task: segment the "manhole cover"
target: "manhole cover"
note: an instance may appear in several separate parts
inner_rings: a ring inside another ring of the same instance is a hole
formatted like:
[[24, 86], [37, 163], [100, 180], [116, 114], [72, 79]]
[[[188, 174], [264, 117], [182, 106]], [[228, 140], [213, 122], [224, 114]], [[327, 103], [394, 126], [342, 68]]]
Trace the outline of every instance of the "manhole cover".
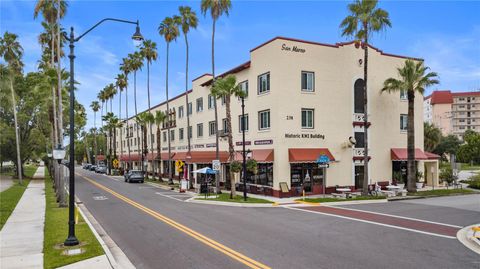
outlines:
[[103, 200], [107, 200], [108, 198], [104, 196], [94, 196], [93, 199], [99, 201]]

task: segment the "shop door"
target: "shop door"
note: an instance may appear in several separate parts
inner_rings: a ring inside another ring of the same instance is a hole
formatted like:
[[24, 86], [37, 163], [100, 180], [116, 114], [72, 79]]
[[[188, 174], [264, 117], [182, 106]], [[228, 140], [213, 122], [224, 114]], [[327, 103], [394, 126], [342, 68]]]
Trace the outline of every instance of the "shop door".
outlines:
[[309, 193], [313, 191], [312, 188], [312, 169], [305, 168], [303, 172], [304, 177], [303, 178], [303, 187], [306, 193]]
[[363, 185], [364, 175], [364, 167], [363, 165], [361, 166], [355, 166], [355, 189], [362, 189]]

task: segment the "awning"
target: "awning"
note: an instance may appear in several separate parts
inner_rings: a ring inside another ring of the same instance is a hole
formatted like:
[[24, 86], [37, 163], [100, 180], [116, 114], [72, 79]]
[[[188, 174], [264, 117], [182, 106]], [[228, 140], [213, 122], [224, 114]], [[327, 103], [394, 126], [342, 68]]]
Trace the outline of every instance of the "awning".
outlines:
[[301, 162], [308, 163], [316, 162], [319, 156], [323, 155], [327, 155], [331, 161], [335, 160], [334, 156], [331, 153], [328, 148], [293, 148], [289, 149], [289, 162], [293, 163], [297, 163]]
[[[407, 156], [408, 156], [406, 148], [392, 148], [391, 151], [391, 160], [396, 161], [403, 161], [407, 160]], [[416, 148], [415, 151], [415, 160], [427, 160], [428, 158], [426, 154], [421, 150], [418, 148]]]
[[427, 157], [429, 160], [433, 160], [440, 159], [441, 157], [441, 156], [430, 152], [426, 152], [426, 151], [424, 152]]
[[[272, 163], [274, 160], [274, 150], [272, 149], [257, 149], [252, 151], [252, 155], [251, 158], [255, 160], [259, 163]], [[235, 154], [235, 160], [239, 161], [243, 161], [243, 155], [241, 151], [239, 153], [238, 150]]]
[[[186, 161], [189, 163], [211, 163], [213, 159], [214, 161], [216, 158], [216, 152], [214, 151], [191, 151], [191, 159]], [[219, 157], [220, 161], [224, 163], [227, 162], [228, 158], [228, 152], [222, 151], [219, 152]]]

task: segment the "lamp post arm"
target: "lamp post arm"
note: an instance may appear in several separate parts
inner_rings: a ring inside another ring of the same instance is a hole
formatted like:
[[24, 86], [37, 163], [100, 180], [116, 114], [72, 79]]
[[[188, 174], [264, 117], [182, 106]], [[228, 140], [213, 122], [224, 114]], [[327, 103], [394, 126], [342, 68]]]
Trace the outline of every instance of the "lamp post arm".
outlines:
[[106, 21], [113, 21], [125, 23], [134, 24], [138, 26], [139, 26], [139, 24], [138, 20], [136, 21], [131, 21], [119, 19], [111, 18], [105, 18], [98, 22], [93, 26], [82, 34], [78, 36], [78, 37], [74, 39], [74, 43], [78, 41], [84, 36], [101, 24]]

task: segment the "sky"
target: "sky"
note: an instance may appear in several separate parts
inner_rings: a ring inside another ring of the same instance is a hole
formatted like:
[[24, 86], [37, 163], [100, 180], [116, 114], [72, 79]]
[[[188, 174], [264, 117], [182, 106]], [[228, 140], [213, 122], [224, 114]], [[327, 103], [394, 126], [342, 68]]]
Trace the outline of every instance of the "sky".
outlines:
[[[389, 11], [392, 28], [371, 37], [371, 44], [388, 53], [424, 58], [426, 65], [439, 74], [440, 84], [427, 90], [427, 94], [433, 90], [472, 91], [480, 88], [480, 1], [379, 1], [379, 7]], [[249, 50], [277, 35], [325, 43], [334, 43], [350, 40], [341, 36], [339, 25], [343, 18], [348, 15], [347, 5], [350, 1], [234, 1], [228, 17], [224, 16], [218, 21], [216, 31], [216, 73], [219, 74], [249, 60]], [[139, 20], [143, 36], [157, 43], [159, 58], [151, 67], [150, 86], [152, 105], [165, 100], [165, 88], [166, 44], [156, 29], [165, 17], [178, 14], [178, 6], [190, 5], [199, 17], [199, 26], [189, 33], [190, 53], [189, 81], [205, 73], [211, 73], [211, 19], [200, 14], [200, 1], [94, 1], [78, 0], [69, 2], [67, 14], [61, 24], [67, 31], [73, 26], [76, 34], [82, 33], [102, 18], [109, 17], [130, 20]], [[75, 98], [87, 108], [88, 118], [87, 129], [93, 126], [93, 113], [89, 107], [99, 91], [115, 80], [122, 58], [135, 51], [136, 47], [131, 39], [136, 26], [122, 23], [106, 22], [76, 43], [75, 78], [80, 84]], [[36, 1], [0, 0], [0, 31], [2, 35], [6, 31], [16, 33], [24, 49], [25, 72], [35, 71], [42, 51], [36, 39], [42, 30], [41, 18], [33, 19], [33, 11]], [[170, 47], [169, 82], [170, 97], [185, 91], [185, 39], [181, 35]], [[146, 66], [137, 75], [137, 103], [139, 112], [147, 108], [146, 70]], [[129, 90], [129, 101], [133, 104], [133, 87], [131, 78]], [[113, 110], [118, 112], [118, 99], [114, 99]], [[68, 62], [65, 58], [61, 65], [68, 68]], [[129, 108], [130, 114], [135, 110], [132, 104]]]

